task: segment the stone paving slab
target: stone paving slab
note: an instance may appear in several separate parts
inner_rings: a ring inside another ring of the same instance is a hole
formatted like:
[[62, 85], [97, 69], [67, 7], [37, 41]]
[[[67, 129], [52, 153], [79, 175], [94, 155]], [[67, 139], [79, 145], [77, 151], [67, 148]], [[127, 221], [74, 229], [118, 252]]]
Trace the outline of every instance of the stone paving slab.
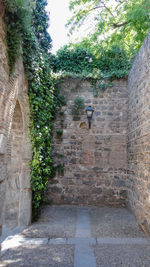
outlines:
[[77, 238], [68, 238], [67, 240], [67, 244], [71, 244], [82, 245], [86, 244], [87, 245], [93, 245], [97, 243], [97, 240], [94, 238], [86, 238], [80, 237], [82, 238], [75, 237]]
[[96, 241], [97, 244], [116, 244], [114, 245], [119, 244], [129, 244], [129, 245], [133, 244], [137, 244], [146, 245], [150, 246], [150, 238], [97, 238]]
[[92, 207], [91, 209], [90, 207], [91, 230], [93, 238], [94, 237], [141, 237], [145, 237], [145, 235], [138, 226], [133, 215], [126, 209], [124, 208], [119, 208], [99, 207], [101, 208], [96, 207]]
[[76, 237], [84, 238], [88, 238], [91, 237], [91, 227], [90, 223], [89, 208], [87, 207], [79, 207], [78, 209], [77, 226], [76, 233]]
[[150, 265], [150, 244], [149, 246], [143, 245], [116, 245], [112, 244], [114, 245], [100, 245], [94, 246], [94, 253], [96, 257], [96, 259], [97, 267], [149, 267]]
[[66, 238], [57, 238], [55, 239], [50, 239], [48, 242], [48, 244], [54, 245], [61, 244], [68, 244], [68, 239]]
[[74, 266], [73, 261], [74, 263], [74, 246], [68, 245], [35, 245], [27, 244], [29, 245], [24, 245], [17, 247], [9, 249], [2, 257], [2, 261], [0, 263], [0, 267], [22, 267], [20, 266], [29, 267], [72, 267]]
[[74, 267], [96, 267], [96, 262], [95, 255], [94, 255], [92, 247], [87, 244], [83, 243], [85, 244], [80, 243], [75, 246]]
[[36, 237], [45, 238], [55, 238], [74, 237], [75, 235], [76, 229], [77, 209], [76, 207], [72, 206], [48, 206], [43, 209], [43, 210], [40, 218], [37, 223], [35, 223], [25, 229], [21, 234], [25, 237], [36, 238]]
[[33, 224], [22, 231], [13, 236], [7, 237], [2, 244], [2, 262], [0, 263], [0, 267], [10, 266], [15, 267], [25, 266], [42, 267], [46, 266], [59, 267], [114, 267], [150, 267], [150, 237], [146, 237], [144, 233], [138, 227], [133, 215], [127, 210], [123, 208], [104, 208], [88, 207], [66, 206], [48, 206], [43, 211], [41, 217], [38, 222]]

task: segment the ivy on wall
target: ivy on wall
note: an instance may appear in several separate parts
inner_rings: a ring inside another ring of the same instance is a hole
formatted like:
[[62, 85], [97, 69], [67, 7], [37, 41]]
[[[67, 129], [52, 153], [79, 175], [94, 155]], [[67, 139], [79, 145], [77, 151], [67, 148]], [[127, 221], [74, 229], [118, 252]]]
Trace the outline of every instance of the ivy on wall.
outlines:
[[52, 123], [55, 111], [55, 107], [60, 101], [56, 99], [54, 92], [54, 80], [51, 74], [51, 68], [49, 62], [49, 50], [51, 46], [51, 38], [47, 32], [48, 22], [48, 17], [45, 8], [47, 1], [45, 0], [38, 0], [34, 1], [28, 0], [5, 0], [4, 2], [6, 11], [5, 14], [5, 20], [7, 27], [8, 58], [10, 69], [10, 74], [13, 75], [14, 67], [18, 57], [22, 55], [25, 69], [28, 80], [28, 87], [30, 111], [30, 135], [32, 150], [32, 159], [30, 164], [31, 168], [31, 178], [33, 210], [33, 219], [37, 219], [39, 215], [41, 205], [45, 198], [45, 193], [47, 189], [47, 185], [53, 171], [51, 153]]
[[[56, 112], [60, 112], [60, 107], [66, 104], [65, 97], [59, 94], [59, 83], [63, 82], [63, 77], [70, 75], [74, 77], [89, 78], [97, 96], [98, 88], [104, 89], [111, 85], [108, 79], [121, 78], [128, 74], [131, 65], [131, 61], [123, 47], [113, 46], [108, 48], [104, 47], [99, 48], [98, 56], [95, 56], [94, 52], [87, 46], [80, 44], [66, 46], [58, 51], [56, 56], [50, 54], [51, 42], [51, 38], [47, 32], [48, 22], [48, 16], [45, 10], [47, 4], [47, 0], [3, 0], [5, 7], [5, 20], [7, 27], [8, 60], [10, 68], [10, 75], [13, 75], [14, 68], [18, 57], [22, 56], [25, 69], [28, 80], [30, 113], [30, 136], [32, 149], [31, 172], [31, 183], [33, 195], [33, 219], [39, 218], [40, 208], [44, 200], [49, 178], [53, 177], [56, 171], [52, 164], [51, 149], [52, 128], [53, 122]], [[52, 75], [52, 71], [58, 74], [61, 70], [61, 78], [55, 80]], [[62, 134], [62, 128], [57, 134], [60, 138]], [[80, 100], [80, 103], [75, 103], [76, 107], [82, 104]], [[76, 112], [79, 110], [76, 108]]]
[[112, 81], [117, 78], [118, 79], [123, 78], [127, 76], [131, 67], [134, 57], [130, 56], [123, 46], [113, 45], [108, 47], [106, 46], [99, 46], [99, 50], [97, 54], [95, 54], [94, 45], [91, 47], [83, 42], [76, 44], [72, 44], [66, 45], [60, 49], [58, 51], [56, 55], [50, 55], [50, 64], [54, 72], [58, 74], [61, 78], [64, 77], [70, 76], [74, 78], [79, 78], [82, 80], [87, 79], [90, 81], [93, 92], [94, 97], [98, 96], [100, 90], [104, 90], [113, 85]]
[[51, 59], [50, 63], [53, 71], [57, 73], [61, 72], [61, 76], [65, 76], [70, 75], [74, 77], [86, 78], [90, 79], [93, 83], [99, 81], [98, 86], [103, 88], [102, 81], [108, 80], [112, 80], [115, 78], [122, 78], [128, 75], [133, 60], [123, 46], [113, 45], [111, 47], [103, 46], [99, 46], [99, 51], [97, 55], [95, 53], [94, 48], [87, 46], [82, 42], [78, 44], [72, 44], [66, 45], [59, 50], [56, 55], [51, 55]]
[[75, 116], [78, 117], [80, 116], [82, 112], [85, 108], [84, 101], [84, 99], [80, 97], [78, 97], [74, 100], [74, 104], [72, 108], [72, 114], [75, 118]]
[[12, 74], [15, 66], [16, 60], [20, 55], [22, 52], [22, 44], [24, 36], [24, 34], [28, 32], [32, 32], [32, 12], [34, 8], [34, 2], [29, 0], [25, 1], [26, 0], [3, 0], [3, 1], [5, 8], [5, 16], [4, 18], [7, 26], [6, 31], [7, 29], [7, 36], [8, 56], [8, 61], [10, 69], [10, 74]]

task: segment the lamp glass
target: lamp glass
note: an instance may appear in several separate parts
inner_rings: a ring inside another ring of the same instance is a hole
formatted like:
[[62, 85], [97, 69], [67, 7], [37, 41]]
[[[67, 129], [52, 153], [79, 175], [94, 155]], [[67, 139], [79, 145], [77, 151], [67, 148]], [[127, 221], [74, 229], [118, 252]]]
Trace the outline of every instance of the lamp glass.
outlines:
[[89, 106], [86, 111], [87, 115], [87, 118], [90, 119], [91, 119], [94, 111], [92, 107], [90, 106]]
[[91, 110], [87, 110], [87, 116], [88, 118], [92, 118], [93, 111]]

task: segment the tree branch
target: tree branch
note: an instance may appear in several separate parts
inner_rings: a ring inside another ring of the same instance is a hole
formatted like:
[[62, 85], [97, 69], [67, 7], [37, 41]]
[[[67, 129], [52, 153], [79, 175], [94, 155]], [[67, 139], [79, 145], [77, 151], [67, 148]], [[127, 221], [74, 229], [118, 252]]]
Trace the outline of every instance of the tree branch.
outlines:
[[108, 10], [107, 11], [112, 15], [110, 16], [114, 17], [113, 13], [111, 11], [105, 4], [103, 1], [100, 1], [100, 4], [103, 4], [95, 7], [93, 7], [93, 8], [89, 10], [89, 12], [100, 8], [104, 8]]
[[100, 8], [103, 8], [105, 6], [95, 6], [97, 7], [93, 7], [93, 8], [89, 10], [89, 12]]
[[111, 24], [114, 28], [118, 28], [126, 25], [130, 23], [130, 21], [125, 22], [120, 24], [115, 23]]
[[110, 14], [113, 18], [114, 17], [113, 13], [111, 11], [105, 4], [103, 1], [100, 1], [100, 3], [102, 3], [105, 8], [106, 10], [107, 8], [107, 10]]

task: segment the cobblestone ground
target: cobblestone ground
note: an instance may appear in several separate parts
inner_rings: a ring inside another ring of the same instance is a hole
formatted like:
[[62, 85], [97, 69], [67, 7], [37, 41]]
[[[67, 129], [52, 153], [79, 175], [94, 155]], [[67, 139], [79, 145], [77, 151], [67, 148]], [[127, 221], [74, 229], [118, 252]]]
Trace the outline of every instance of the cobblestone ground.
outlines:
[[18, 267], [23, 266], [42, 267], [46, 266], [59, 267], [123, 267], [150, 267], [150, 238], [145, 235], [138, 227], [132, 214], [125, 208], [108, 208], [87, 207], [65, 206], [47, 206], [44, 209], [38, 222], [24, 229], [20, 228], [21, 232], [17, 234], [17, 228], [10, 232], [10, 229], [8, 238], [3, 236], [2, 249], [2, 257], [0, 263], [2, 267], [7, 266]]

